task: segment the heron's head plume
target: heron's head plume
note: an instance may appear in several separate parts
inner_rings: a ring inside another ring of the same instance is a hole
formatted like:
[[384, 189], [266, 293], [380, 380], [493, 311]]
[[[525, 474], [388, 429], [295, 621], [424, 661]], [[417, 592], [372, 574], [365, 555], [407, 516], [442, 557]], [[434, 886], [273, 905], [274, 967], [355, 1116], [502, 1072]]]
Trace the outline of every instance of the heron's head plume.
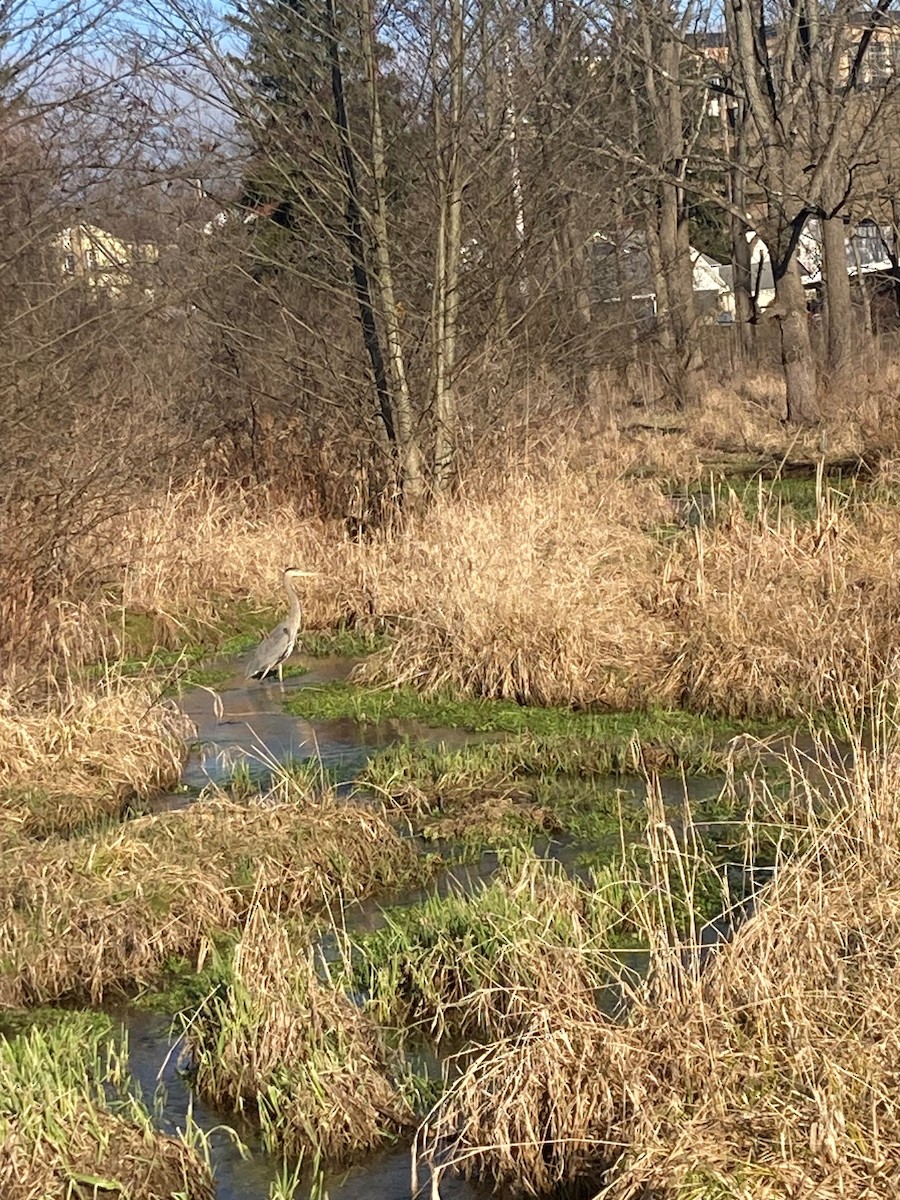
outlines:
[[297, 567], [286, 567], [283, 572], [284, 576], [295, 577], [312, 577], [317, 576], [320, 572], [304, 569]]

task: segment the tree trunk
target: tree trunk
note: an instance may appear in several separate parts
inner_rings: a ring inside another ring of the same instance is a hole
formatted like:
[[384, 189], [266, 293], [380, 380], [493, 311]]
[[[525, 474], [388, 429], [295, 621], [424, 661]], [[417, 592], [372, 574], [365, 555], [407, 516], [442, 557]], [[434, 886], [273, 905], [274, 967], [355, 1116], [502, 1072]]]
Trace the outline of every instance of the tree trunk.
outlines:
[[892, 266], [894, 277], [894, 296], [896, 313], [900, 318], [900, 202], [894, 194], [891, 199], [892, 247]]
[[[667, 316], [673, 352], [670, 379], [677, 405], [682, 408], [696, 407], [701, 401], [703, 360], [698, 340], [693, 288], [693, 271], [684, 187], [688, 151], [685, 142], [681, 72], [681, 45], [673, 38], [667, 38], [660, 54], [661, 72], [657, 78], [657, 65], [648, 62], [645, 79], [654, 109], [664, 168], [668, 178], [658, 185], [658, 214], [660, 261], [665, 278], [669, 305]], [[644, 33], [649, 54], [653, 38], [649, 25]]]
[[847, 265], [844, 224], [840, 217], [829, 217], [822, 220], [824, 278], [825, 284], [826, 350], [827, 368], [831, 377], [836, 378], [848, 366], [852, 351], [853, 335], [853, 312], [850, 282]]
[[730, 224], [734, 316], [737, 329], [737, 344], [740, 358], [744, 364], [753, 360], [756, 307], [752, 284], [751, 255], [747, 222], [736, 214], [747, 212], [745, 178], [747, 168], [748, 150], [747, 114], [745, 104], [740, 104], [735, 110], [735, 134], [732, 163], [729, 172], [729, 199], [732, 205]]
[[335, 23], [334, 0], [327, 0], [325, 9], [332, 95], [335, 112], [335, 124], [339, 132], [342, 179], [345, 196], [345, 235], [348, 247], [363, 340], [371, 364], [380, 414], [388, 439], [396, 449], [398, 440], [391, 390], [389, 386], [383, 351], [376, 323], [370, 275], [366, 261], [361, 212], [360, 195], [344, 95], [343, 78]]
[[[417, 504], [424, 494], [425, 486], [422, 457], [413, 427], [412, 409], [403, 349], [399, 312], [395, 297], [387, 215], [386, 160], [378, 85], [377, 61], [374, 44], [374, 25], [371, 0], [360, 0], [361, 41], [369, 92], [370, 127], [373, 197], [370, 219], [377, 272], [376, 277], [381, 313], [386, 330], [391, 378], [394, 419], [399, 457], [401, 494], [405, 503]], [[335, 0], [327, 0], [330, 7]]]
[[[432, 311], [432, 384], [435, 418], [433, 485], [437, 493], [447, 491], [452, 475], [456, 413], [455, 372], [459, 290], [459, 269], [461, 242], [462, 198], [461, 131], [464, 77], [464, 23], [460, 0], [449, 0], [449, 104], [447, 114], [443, 113], [438, 78], [433, 79], [434, 126], [440, 212]], [[436, 35], [438, 22], [433, 13], [432, 27]]]
[[819, 418], [816, 378], [809, 333], [806, 297], [795, 252], [786, 263], [775, 264], [775, 303], [773, 314], [779, 326], [782, 365], [786, 388], [786, 416], [788, 421], [799, 424], [816, 424]]
[[864, 274], [858, 246], [855, 240], [851, 242], [857, 273], [856, 277], [858, 290], [862, 307], [863, 319], [863, 327], [867, 338], [874, 338], [875, 332], [869, 288]]
[[746, 363], [751, 362], [754, 356], [754, 340], [756, 309], [752, 281], [752, 269], [750, 244], [747, 237], [748, 228], [745, 222], [732, 215], [731, 226], [734, 313], [738, 334], [738, 349], [741, 360]]
[[702, 354], [696, 341], [696, 324], [693, 291], [693, 273], [687, 223], [680, 210], [679, 189], [675, 184], [665, 183], [660, 186], [659, 223], [659, 236], [661, 267], [666, 279], [666, 288], [669, 304], [667, 316], [674, 361], [671, 381], [677, 405], [684, 408], [696, 406], [700, 404], [703, 362]]
[[[654, 284], [657, 334], [658, 341], [666, 357], [670, 355], [673, 343], [669, 312], [670, 306], [667, 277], [663, 267], [659, 225], [655, 212], [650, 211], [645, 224], [648, 257]], [[623, 297], [630, 302], [631, 296]]]

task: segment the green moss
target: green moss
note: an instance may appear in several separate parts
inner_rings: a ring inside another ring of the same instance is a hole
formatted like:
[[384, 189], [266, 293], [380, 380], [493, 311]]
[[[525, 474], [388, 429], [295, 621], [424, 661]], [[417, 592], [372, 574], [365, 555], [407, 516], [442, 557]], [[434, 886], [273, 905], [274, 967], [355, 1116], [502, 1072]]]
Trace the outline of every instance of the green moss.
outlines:
[[814, 521], [818, 513], [820, 496], [827, 500], [830, 507], [846, 507], [857, 502], [868, 485], [856, 475], [837, 472], [824, 478], [820, 487], [813, 473], [803, 476], [796, 475], [774, 478], [762, 478], [760, 473], [766, 469], [756, 464], [743, 464], [736, 468], [733, 464], [717, 477], [712, 471], [704, 479], [674, 490], [673, 497], [680, 504], [682, 524], [693, 526], [704, 520], [709, 521], [728, 512], [730, 506], [736, 502], [750, 519], [764, 512], [770, 522], [782, 515], [803, 522]]
[[348, 629], [341, 629], [333, 631], [305, 631], [300, 636], [300, 651], [314, 658], [335, 656], [346, 657], [363, 657], [383, 649], [389, 644], [390, 636], [382, 632]]
[[9, 1039], [24, 1035], [34, 1029], [46, 1032], [59, 1029], [84, 1037], [111, 1036], [113, 1029], [112, 1019], [105, 1013], [94, 1010], [68, 1009], [46, 1006], [32, 1008], [0, 1010], [0, 1036]]

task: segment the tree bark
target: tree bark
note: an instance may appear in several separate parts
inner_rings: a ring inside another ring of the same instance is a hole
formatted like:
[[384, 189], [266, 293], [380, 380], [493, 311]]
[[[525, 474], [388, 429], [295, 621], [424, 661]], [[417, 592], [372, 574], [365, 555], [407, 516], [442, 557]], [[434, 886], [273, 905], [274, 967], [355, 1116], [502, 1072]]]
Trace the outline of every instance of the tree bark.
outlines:
[[381, 342], [376, 323], [370, 275], [366, 260], [359, 187], [350, 135], [336, 27], [334, 0], [325, 0], [328, 52], [336, 126], [339, 134], [341, 167], [345, 197], [345, 221], [347, 242], [363, 340], [371, 364], [380, 414], [388, 439], [397, 448], [397, 436], [392, 399]]
[[732, 280], [738, 353], [742, 362], [746, 363], [752, 360], [754, 354], [756, 307], [752, 283], [752, 267], [750, 245], [748, 237], [749, 225], [739, 214], [747, 211], [745, 179], [748, 165], [748, 138], [746, 105], [739, 102], [735, 110], [735, 127], [728, 183], [731, 207], [730, 226], [732, 269]]
[[[374, 43], [374, 24], [371, 0], [360, 0], [361, 42], [367, 77], [369, 105], [373, 203], [370, 220], [377, 272], [375, 278], [386, 333], [392, 386], [392, 402], [400, 471], [400, 487], [404, 503], [415, 505], [421, 500], [425, 489], [422, 455], [413, 428], [412, 407], [406, 369], [399, 312], [395, 296], [387, 217], [386, 160], [379, 94], [377, 61]], [[335, 0], [327, 0], [330, 7]]]
[[[464, 24], [460, 0], [448, 0], [449, 36], [448, 40], [449, 94], [448, 112], [444, 115], [437, 78], [433, 79], [434, 98], [435, 151], [438, 170], [440, 215], [432, 309], [432, 384], [435, 418], [433, 486], [437, 493], [447, 491], [452, 475], [456, 413], [455, 375], [462, 217], [461, 127], [464, 79]], [[438, 20], [432, 9], [432, 26], [436, 33]]]
[[703, 362], [702, 354], [696, 340], [696, 322], [693, 292], [693, 276], [688, 229], [679, 201], [679, 190], [674, 184], [666, 183], [660, 186], [659, 221], [659, 241], [662, 272], [665, 276], [668, 307], [666, 318], [670, 331], [674, 365], [671, 380], [678, 406], [686, 408], [700, 404]]
[[853, 311], [850, 282], [847, 265], [844, 224], [840, 217], [826, 217], [822, 221], [824, 277], [825, 283], [826, 359], [829, 374], [833, 380], [849, 365], [852, 352], [853, 336]]
[[677, 406], [685, 408], [699, 406], [702, 394], [703, 355], [698, 342], [687, 207], [684, 185], [688, 155], [685, 139], [681, 71], [681, 46], [675, 38], [667, 33], [657, 61], [654, 52], [654, 31], [650, 14], [644, 16], [643, 37], [646, 57], [645, 87], [660, 143], [660, 155], [666, 179], [658, 184], [656, 214], [658, 226], [659, 266], [664, 277], [667, 303], [663, 324], [668, 326], [672, 350], [669, 377]]
[[786, 417], [788, 421], [803, 424], [815, 424], [819, 418], [816, 378], [809, 333], [806, 297], [799, 271], [796, 253], [792, 253], [786, 263], [775, 265], [775, 305], [773, 314], [779, 325], [781, 360], [786, 388]]

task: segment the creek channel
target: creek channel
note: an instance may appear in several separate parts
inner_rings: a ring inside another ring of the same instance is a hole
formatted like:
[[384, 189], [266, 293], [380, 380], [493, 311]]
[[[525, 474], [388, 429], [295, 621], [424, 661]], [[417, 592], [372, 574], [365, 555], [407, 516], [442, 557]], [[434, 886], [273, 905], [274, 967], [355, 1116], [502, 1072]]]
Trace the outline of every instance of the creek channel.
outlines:
[[[205, 785], [225, 783], [241, 763], [251, 775], [263, 778], [278, 762], [317, 759], [347, 791], [373, 752], [402, 739], [453, 748], [484, 736], [459, 729], [430, 727], [412, 720], [389, 720], [376, 725], [343, 718], [310, 722], [284, 712], [284, 701], [290, 690], [346, 679], [355, 663], [346, 657], [315, 660], [309, 673], [279, 682], [247, 683], [238, 671], [214, 691], [202, 687], [183, 694], [179, 705], [197, 726], [197, 740], [182, 773], [182, 790], [157, 798], [152, 807], [157, 811], [189, 805]], [[253, 1128], [236, 1116], [215, 1112], [193, 1097], [178, 1068], [178, 1049], [168, 1019], [130, 1006], [116, 1014], [127, 1031], [131, 1072], [165, 1133], [185, 1127], [188, 1112], [208, 1137], [219, 1200], [266, 1200], [282, 1164], [262, 1150]], [[408, 1200], [413, 1195], [408, 1148], [377, 1154], [339, 1175], [326, 1175], [324, 1182], [330, 1200]], [[417, 890], [356, 905], [345, 913], [347, 931], [371, 929], [380, 924], [382, 907], [417, 903], [427, 894], [454, 889], [471, 890], [490, 877], [496, 866], [495, 855], [487, 854], [474, 866], [450, 868]], [[456, 1178], [445, 1177], [441, 1184], [441, 1200], [478, 1200], [491, 1194]], [[719, 795], [722, 779], [690, 780], [693, 800]], [[544, 850], [576, 870], [577, 848], [553, 843]], [[616, 786], [643, 795], [643, 781], [617, 778]], [[683, 798], [683, 782], [673, 779], [667, 800]], [[429, 1195], [428, 1181], [420, 1179], [421, 1195]]]

